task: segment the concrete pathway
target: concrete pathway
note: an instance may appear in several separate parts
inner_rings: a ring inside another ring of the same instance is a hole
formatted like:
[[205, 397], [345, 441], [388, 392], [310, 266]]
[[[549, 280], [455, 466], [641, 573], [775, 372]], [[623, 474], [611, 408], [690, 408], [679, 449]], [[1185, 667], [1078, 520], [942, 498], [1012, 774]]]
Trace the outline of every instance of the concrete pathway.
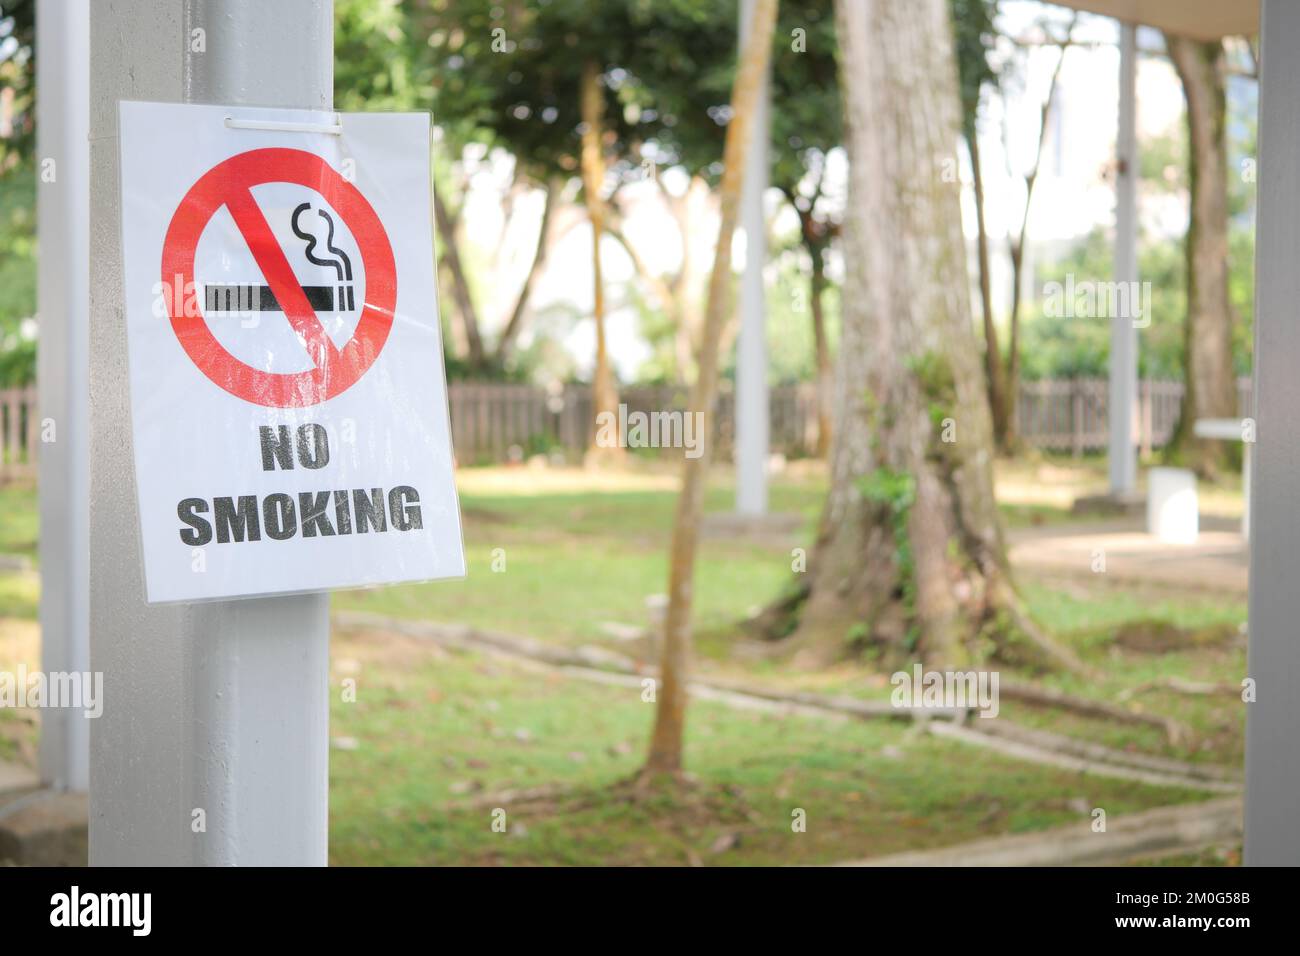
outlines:
[[1248, 548], [1234, 521], [1202, 517], [1202, 530], [1195, 545], [1164, 544], [1146, 533], [1142, 518], [1120, 519], [1104, 523], [1063, 524], [1017, 529], [1008, 534], [1011, 564], [1028, 571], [1044, 570], [1083, 575], [1095, 574], [1094, 565], [1104, 555], [1105, 576], [1112, 579], [1166, 585], [1238, 596], [1247, 594]]
[[0, 865], [55, 866], [84, 866], [87, 860], [88, 830], [88, 799], [85, 793], [59, 792], [41, 788], [39, 777], [32, 769], [20, 764], [0, 761]]
[[16, 763], [0, 760], [0, 795], [13, 791], [28, 790], [39, 787], [39, 777], [34, 770], [24, 765]]

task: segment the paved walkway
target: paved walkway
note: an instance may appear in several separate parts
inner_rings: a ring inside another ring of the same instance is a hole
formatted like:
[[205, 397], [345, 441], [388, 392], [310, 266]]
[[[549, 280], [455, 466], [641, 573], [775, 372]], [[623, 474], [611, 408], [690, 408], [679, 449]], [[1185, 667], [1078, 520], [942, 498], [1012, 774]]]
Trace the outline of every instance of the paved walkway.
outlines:
[[0, 794], [15, 791], [23, 791], [39, 787], [40, 782], [39, 777], [33, 770], [21, 764], [0, 760]]
[[1199, 539], [1195, 545], [1164, 544], [1146, 533], [1143, 518], [1118, 519], [1107, 523], [1081, 523], [1017, 529], [1009, 534], [1010, 557], [1014, 566], [1028, 570], [1046, 570], [1084, 575], [1095, 573], [1094, 562], [1104, 554], [1106, 575], [1114, 579], [1170, 585], [1239, 596], [1247, 594], [1248, 548], [1236, 521], [1203, 517]]

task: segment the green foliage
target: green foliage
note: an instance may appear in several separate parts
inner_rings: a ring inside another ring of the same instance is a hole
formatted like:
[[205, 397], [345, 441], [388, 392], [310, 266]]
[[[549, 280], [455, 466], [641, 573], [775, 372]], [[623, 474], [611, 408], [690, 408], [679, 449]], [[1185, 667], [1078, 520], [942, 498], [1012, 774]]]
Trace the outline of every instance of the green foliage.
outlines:
[[[1110, 281], [1113, 274], [1113, 243], [1103, 230], [1097, 228], [1063, 258], [1040, 266], [1035, 275], [1034, 294], [1027, 300], [1021, 338], [1022, 377], [1028, 380], [1052, 377], [1106, 377], [1110, 335], [1109, 317], [1055, 317], [1044, 315], [1042, 290], [1050, 281], [1065, 284], [1071, 274], [1075, 283]], [[1166, 241], [1142, 243], [1139, 258], [1140, 281], [1151, 283], [1151, 325], [1140, 331], [1139, 374], [1145, 377], [1181, 379], [1183, 366], [1183, 331], [1186, 315], [1185, 258], [1181, 241]]]
[[915, 500], [915, 479], [911, 474], [884, 468], [879, 468], [859, 480], [858, 487], [864, 498], [871, 503], [885, 507], [896, 519], [905, 517]]
[[914, 557], [908, 527], [910, 512], [915, 502], [915, 479], [913, 475], [885, 468], [879, 468], [858, 480], [858, 488], [866, 500], [887, 510], [890, 517], [895, 546], [895, 566], [903, 605], [907, 612], [909, 621], [905, 642], [908, 649], [914, 649], [919, 639], [919, 631], [913, 618], [916, 590]]
[[[834, 19], [827, 5], [816, 3], [783, 2], [780, 7], [772, 65], [771, 154], [770, 182], [776, 187], [793, 191], [810, 171], [818, 170], [826, 154], [842, 142], [842, 111], [839, 96]], [[802, 53], [794, 47], [802, 39]]]
[[916, 380], [922, 395], [927, 403], [929, 415], [932, 425], [937, 426], [954, 411], [957, 398], [956, 384], [951, 364], [946, 356], [936, 351], [931, 351], [907, 360], [907, 366]]
[[15, 347], [20, 323], [34, 315], [36, 308], [36, 244], [35, 173], [30, 163], [24, 163], [0, 177], [0, 351], [0, 368], [7, 364], [7, 351]]
[[[581, 0], [552, 0], [548, 4], [505, 5], [489, 0], [451, 0], [411, 14], [411, 31], [427, 40], [418, 61], [432, 68], [433, 108], [440, 123], [452, 123], [463, 137], [507, 148], [535, 178], [578, 171], [581, 146], [580, 81], [587, 63], [599, 67], [606, 89], [606, 147], [617, 157], [632, 156], [643, 142], [657, 137], [670, 141], [668, 133], [677, 123], [706, 120], [706, 110], [686, 95], [666, 105], [656, 87], [672, 75], [681, 88], [689, 77], [707, 85], [718, 38], [713, 7], [676, 0], [652, 4], [641, 0], [606, 0], [598, 5]], [[689, 105], [690, 114], [682, 118], [673, 109]]]
[[8, 90], [11, 131], [6, 137], [0, 137], [0, 177], [4, 176], [20, 163], [30, 159], [34, 146], [34, 114], [35, 58], [34, 54], [35, 0], [0, 0], [0, 89]]
[[949, 7], [954, 31], [955, 47], [962, 114], [963, 135], [969, 140], [975, 133], [979, 109], [984, 89], [989, 86], [997, 87], [999, 78], [989, 61], [997, 36], [995, 28], [996, 0], [949, 0]]
[[1176, 123], [1163, 133], [1143, 138], [1139, 152], [1139, 181], [1144, 192], [1151, 193], [1171, 194], [1181, 192], [1185, 194], [1188, 187], [1188, 137], [1185, 123]]
[[1247, 78], [1229, 76], [1228, 83], [1227, 143], [1228, 149], [1229, 250], [1230, 261], [1229, 298], [1237, 318], [1234, 328], [1234, 358], [1238, 374], [1249, 374], [1252, 367], [1254, 328], [1254, 290], [1256, 183], [1255, 170], [1258, 142], [1258, 83]]
[[[579, 81], [585, 64], [594, 62], [601, 69], [607, 97], [607, 150], [616, 158], [614, 173], [635, 176], [643, 154], [661, 165], [680, 165], [713, 181], [719, 176], [737, 55], [737, 9], [730, 0], [560, 0], [517, 6], [486, 0], [448, 0], [406, 14], [407, 32], [417, 40], [409, 49], [393, 41], [387, 53], [416, 56], [410, 75], [428, 79], [432, 107], [439, 125], [453, 124], [461, 137], [504, 147], [525, 160], [533, 175], [577, 172], [581, 144]], [[806, 1], [782, 3], [773, 49], [772, 88], [773, 183], [795, 183], [802, 177], [805, 153], [828, 150], [839, 142], [839, 110], [835, 79], [833, 19], [825, 4]], [[384, 91], [397, 83], [382, 57], [371, 55], [363, 71], [366, 89]], [[346, 0], [347, 8], [362, 0]]]
[[8, 136], [0, 139], [0, 386], [24, 385], [33, 380], [35, 371], [35, 342], [20, 335], [21, 324], [36, 313], [35, 179], [33, 105], [35, 0], [0, 0], [0, 86], [10, 97], [11, 130]]
[[403, 4], [395, 0], [335, 0], [335, 107], [341, 110], [431, 110], [433, 106], [434, 63], [421, 56], [424, 39], [413, 28], [413, 4]]

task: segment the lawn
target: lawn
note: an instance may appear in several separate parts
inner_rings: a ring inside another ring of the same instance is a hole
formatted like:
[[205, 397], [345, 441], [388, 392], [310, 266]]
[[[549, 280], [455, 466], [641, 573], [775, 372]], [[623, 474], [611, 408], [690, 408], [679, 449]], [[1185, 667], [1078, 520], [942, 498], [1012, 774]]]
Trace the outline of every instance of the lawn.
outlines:
[[[574, 645], [600, 638], [600, 623], [611, 621], [639, 625], [647, 621], [646, 598], [665, 591], [668, 567], [666, 555], [675, 501], [675, 480], [659, 472], [617, 479], [613, 490], [603, 490], [607, 477], [574, 472], [557, 475], [522, 470], [488, 469], [461, 472], [460, 483], [468, 575], [465, 580], [337, 593], [333, 607], [399, 616], [461, 622]], [[701, 546], [696, 593], [697, 628], [704, 632], [726, 626], [771, 598], [792, 575], [790, 547], [706, 537]], [[814, 525], [824, 490], [819, 476], [784, 479], [773, 488], [772, 507], [777, 511], [802, 515], [808, 528]], [[726, 512], [733, 502], [729, 483], [717, 475], [705, 501], [708, 511]]]
[[[1086, 818], [1095, 806], [1120, 814], [1205, 797], [1205, 792], [1144, 785], [1028, 763], [935, 738], [906, 723], [781, 715], [696, 700], [689, 713], [687, 763], [698, 783], [681, 796], [638, 798], [623, 785], [642, 759], [653, 710], [639, 688], [597, 684], [524, 662], [446, 649], [378, 627], [335, 627], [332, 650], [331, 860], [336, 863], [663, 863], [748, 864], [835, 861], [1033, 830]], [[650, 467], [624, 475], [571, 470], [465, 469], [458, 475], [469, 571], [465, 580], [337, 593], [334, 610], [463, 623], [567, 646], [594, 645], [629, 653], [605, 624], [644, 625], [647, 598], [665, 589], [676, 474]], [[1020, 568], [1021, 590], [1035, 618], [1100, 672], [1095, 681], [1050, 674], [1041, 684], [1085, 697], [1173, 717], [1190, 731], [1185, 739], [1168, 740], [1159, 729], [1002, 701], [1003, 718], [1117, 748], [1239, 767], [1244, 708], [1236, 698], [1140, 688], [1158, 678], [1231, 683], [1244, 675], [1244, 600], [1110, 582], [1094, 575], [1064, 579]], [[792, 549], [809, 544], [825, 490], [821, 470], [797, 463], [772, 483], [772, 510], [799, 516], [790, 530], [747, 537], [704, 534], [695, 590], [699, 676], [788, 689], [887, 700], [888, 678], [860, 660], [809, 673], [757, 648], [738, 625], [791, 581]], [[1096, 462], [1043, 461], [999, 466], [999, 495], [1009, 527], [1075, 521], [1057, 484], [1074, 494], [1105, 479]], [[24, 659], [35, 667], [38, 580], [32, 571], [0, 571], [0, 670]], [[0, 553], [35, 557], [36, 515], [32, 488], [0, 488]], [[1120, 644], [1117, 630], [1136, 621], [1174, 625], [1189, 637], [1183, 645], [1156, 654]], [[26, 716], [0, 710], [0, 759], [30, 759], [36, 728]], [[732, 494], [727, 469], [717, 468], [706, 498], [709, 513], [729, 512]], [[1229, 514], [1235, 501], [1231, 486], [1206, 495]], [[1191, 855], [1204, 863], [1236, 859], [1230, 853]], [[342, 699], [346, 679], [356, 680], [356, 702]], [[806, 831], [792, 831], [792, 814], [803, 810]], [[1038, 679], [1003, 668], [1004, 681]]]
[[[611, 688], [472, 654], [448, 653], [410, 638], [362, 633], [335, 638], [335, 684], [349, 676], [357, 682], [355, 703], [335, 694], [332, 723], [336, 748], [331, 756], [331, 862], [337, 864], [753, 864], [824, 863], [1036, 829], [1087, 818], [1093, 807], [1120, 814], [1197, 798], [1198, 794], [1044, 768], [948, 743], [894, 722], [845, 722], [744, 712], [701, 701], [691, 708], [687, 759], [698, 786], [683, 796], [635, 800], [617, 785], [635, 771], [643, 755], [652, 709], [636, 688]], [[560, 787], [558, 795], [510, 796], [540, 787]], [[806, 832], [791, 829], [797, 810], [805, 811]], [[504, 811], [504, 833], [493, 829], [494, 811]]]

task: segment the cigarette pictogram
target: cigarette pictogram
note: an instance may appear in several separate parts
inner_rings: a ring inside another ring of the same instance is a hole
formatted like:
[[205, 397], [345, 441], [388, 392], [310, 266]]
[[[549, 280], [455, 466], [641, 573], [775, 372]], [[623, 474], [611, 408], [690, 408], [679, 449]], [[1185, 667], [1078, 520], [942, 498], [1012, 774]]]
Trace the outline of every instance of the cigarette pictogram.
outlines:
[[[284, 311], [269, 285], [246, 284], [209, 284], [204, 287], [204, 313], [219, 312], [280, 312]], [[347, 311], [355, 308], [353, 287], [349, 285], [325, 286], [317, 285], [301, 287], [314, 311], [318, 312]]]
[[[320, 312], [347, 311], [355, 308], [351, 261], [345, 252], [334, 245], [335, 223], [329, 213], [323, 209], [315, 210], [327, 229], [324, 245], [328, 256], [323, 257], [317, 253], [318, 238], [300, 225], [302, 214], [312, 211], [312, 204], [304, 202], [293, 211], [291, 227], [295, 235], [306, 242], [305, 257], [313, 265], [333, 267], [340, 282], [338, 286], [324, 285], [301, 286], [313, 310]], [[284, 312], [270, 286], [254, 284], [210, 284], [205, 287], [204, 312]]]

